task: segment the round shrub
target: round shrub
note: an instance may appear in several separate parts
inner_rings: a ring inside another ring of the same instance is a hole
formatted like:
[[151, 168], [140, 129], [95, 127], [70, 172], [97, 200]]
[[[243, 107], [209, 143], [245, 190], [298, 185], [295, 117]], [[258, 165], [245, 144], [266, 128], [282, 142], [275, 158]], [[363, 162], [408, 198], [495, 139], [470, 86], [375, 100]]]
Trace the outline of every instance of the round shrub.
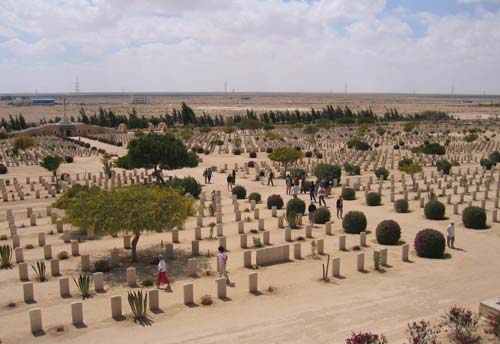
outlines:
[[249, 202], [251, 202], [253, 199], [256, 203], [260, 203], [261, 201], [261, 195], [260, 193], [252, 192], [254, 193], [250, 193], [248, 197]]
[[69, 255], [67, 251], [62, 251], [57, 254], [57, 258], [60, 260], [65, 260], [69, 258]]
[[310, 151], [306, 151], [305, 153], [305, 157], [310, 158], [311, 158], [313, 153]]
[[250, 152], [249, 155], [249, 157], [253, 159], [256, 158], [257, 158], [257, 153], [255, 152]]
[[94, 265], [96, 273], [97, 272], [102, 272], [104, 273], [110, 271], [111, 269], [110, 265], [107, 260], [103, 259], [96, 261]]
[[368, 206], [379, 206], [381, 203], [381, 197], [379, 193], [375, 192], [371, 192], [367, 194], [366, 198], [366, 202]]
[[367, 226], [367, 221], [366, 217], [363, 212], [357, 211], [349, 211], [344, 217], [342, 224], [343, 228], [346, 233], [353, 234], [358, 234], [365, 231]]
[[407, 213], [409, 209], [409, 204], [407, 200], [405, 199], [397, 199], [394, 204], [395, 210], [396, 212], [401, 213]]
[[2, 174], [6, 174], [8, 171], [7, 167], [3, 164], [0, 164], [0, 175]]
[[486, 220], [487, 218], [485, 210], [483, 208], [475, 206], [469, 206], [463, 210], [462, 217], [463, 224], [466, 228], [475, 229], [482, 229], [486, 228]]
[[274, 206], [278, 207], [276, 208], [281, 210], [284, 204], [283, 200], [281, 196], [276, 194], [272, 194], [274, 195], [270, 195], [267, 199], [267, 208], [270, 209]]
[[399, 225], [396, 221], [392, 220], [385, 220], [380, 222], [376, 229], [376, 236], [378, 244], [387, 245], [395, 245], [398, 243], [401, 236], [401, 229]]
[[424, 212], [425, 216], [427, 219], [436, 220], [440, 220], [444, 219], [445, 211], [445, 205], [439, 201], [437, 200], [431, 200], [425, 205]]
[[445, 244], [446, 244], [444, 235], [440, 232], [436, 230], [432, 229], [423, 229], [417, 233], [414, 243], [414, 247], [418, 255], [418, 256], [426, 258], [440, 258], [443, 256], [445, 249]]
[[387, 180], [388, 177], [390, 173], [385, 167], [378, 167], [374, 172], [375, 176], [376, 174], [377, 179], [380, 179], [380, 176], [383, 176], [383, 180]]
[[325, 207], [319, 207], [314, 213], [314, 223], [320, 224], [324, 224], [329, 221], [330, 221], [331, 215], [329, 210]]
[[189, 177], [179, 178], [174, 178], [169, 185], [175, 188], [181, 189], [183, 194], [188, 193], [192, 196], [196, 198], [198, 198], [201, 193], [202, 189], [201, 185], [198, 182], [195, 178], [191, 177], [187, 176]]
[[233, 154], [236, 155], [241, 155], [241, 150], [238, 148], [236, 148], [233, 150]]
[[249, 161], [248, 164], [249, 169], [250, 168], [254, 168], [255, 166], [255, 162], [253, 161]]
[[273, 148], [269, 147], [266, 148], [266, 153], [270, 154], [271, 153], [273, 152]]
[[202, 147], [197, 147], [196, 150], [196, 152], [200, 154], [204, 153], [204, 148]]
[[287, 215], [292, 212], [294, 212], [297, 214], [304, 214], [306, 209], [306, 205], [304, 201], [298, 198], [293, 198], [288, 201], [286, 207], [286, 211]]
[[66, 163], [72, 163], [74, 162], [74, 158], [71, 156], [65, 156], [65, 158], [64, 158]]
[[399, 148], [399, 144], [398, 146], [397, 144], [393, 146], [394, 151], [395, 150], [399, 150], [400, 146]]
[[246, 195], [246, 190], [243, 186], [239, 185], [235, 185], [232, 190], [232, 194], [237, 196], [237, 199], [245, 199]]
[[355, 190], [352, 188], [344, 188], [342, 191], [342, 196], [344, 200], [355, 200], [356, 196]]

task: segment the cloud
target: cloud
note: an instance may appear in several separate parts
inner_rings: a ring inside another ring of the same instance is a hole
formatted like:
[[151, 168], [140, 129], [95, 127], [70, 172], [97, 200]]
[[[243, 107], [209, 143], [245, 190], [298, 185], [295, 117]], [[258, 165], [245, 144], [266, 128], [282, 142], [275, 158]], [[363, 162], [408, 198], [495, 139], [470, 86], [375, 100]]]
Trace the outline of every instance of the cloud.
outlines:
[[[0, 43], [0, 69], [5, 77], [0, 80], [0, 89], [8, 91], [23, 91], [36, 85], [42, 91], [71, 91], [75, 76], [79, 76], [83, 91], [118, 91], [122, 89], [141, 91], [214, 91], [223, 89], [224, 79], [238, 91], [342, 91], [346, 81], [352, 91], [387, 91], [448, 92], [452, 83], [462, 92], [500, 92], [500, 85], [495, 76], [500, 74], [499, 64], [494, 59], [500, 55], [500, 11], [487, 10], [437, 16], [432, 11], [417, 13], [401, 7], [390, 13], [385, 0], [319, 0], [312, 2], [301, 0], [204, 0], [158, 1], [106, 0], [66, 1], [4, 0], [0, 12], [0, 39], [3, 31], [9, 32], [8, 39]], [[416, 36], [413, 28], [414, 22], [426, 28]], [[43, 79], [44, 75], [57, 75], [61, 77]], [[14, 77], [20, 80], [13, 83], [4, 81]], [[48, 56], [41, 66], [39, 56]], [[33, 64], [38, 72], [32, 76]]]

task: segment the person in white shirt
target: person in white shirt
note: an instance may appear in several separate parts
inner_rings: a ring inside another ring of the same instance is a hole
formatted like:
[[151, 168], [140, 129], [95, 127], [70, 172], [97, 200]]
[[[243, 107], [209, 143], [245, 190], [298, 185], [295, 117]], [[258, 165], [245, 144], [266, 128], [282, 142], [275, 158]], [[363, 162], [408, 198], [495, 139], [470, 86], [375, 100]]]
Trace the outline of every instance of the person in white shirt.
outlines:
[[228, 273], [226, 267], [227, 267], [227, 263], [228, 257], [223, 246], [219, 246], [218, 250], [219, 252], [217, 256], [217, 262], [219, 270], [219, 278], [223, 276], [226, 278], [227, 283], [231, 283], [228, 277]]
[[162, 255], [159, 255], [158, 258], [159, 261], [158, 266], [158, 270], [156, 284], [158, 288], [160, 288], [160, 284], [163, 283], [167, 285], [167, 288], [170, 288], [170, 282], [167, 276], [166, 269], [166, 263]]
[[447, 228], [447, 246], [454, 249], [455, 248], [454, 244], [455, 240], [455, 231], [454, 224], [452, 221]]

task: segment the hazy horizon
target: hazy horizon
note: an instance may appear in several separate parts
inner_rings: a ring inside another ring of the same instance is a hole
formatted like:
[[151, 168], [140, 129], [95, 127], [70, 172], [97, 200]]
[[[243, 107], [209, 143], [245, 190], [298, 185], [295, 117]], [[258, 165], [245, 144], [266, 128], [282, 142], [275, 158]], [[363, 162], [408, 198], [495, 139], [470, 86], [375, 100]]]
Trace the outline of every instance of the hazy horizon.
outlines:
[[234, 90], [239, 93], [297, 93], [372, 94], [500, 95], [500, 0], [189, 0], [177, 1], [87, 0], [83, 1], [57, 0], [3, 0], [0, 8], [0, 94], [21, 93], [75, 93], [78, 78], [80, 93], [214, 93]]

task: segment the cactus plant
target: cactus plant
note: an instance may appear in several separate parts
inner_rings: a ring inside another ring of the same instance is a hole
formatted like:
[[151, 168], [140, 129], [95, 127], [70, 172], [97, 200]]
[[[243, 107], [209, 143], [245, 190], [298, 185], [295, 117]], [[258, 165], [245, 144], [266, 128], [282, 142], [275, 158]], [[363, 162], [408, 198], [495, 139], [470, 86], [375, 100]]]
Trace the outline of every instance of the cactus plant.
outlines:
[[12, 247], [6, 244], [4, 245], [0, 245], [0, 268], [3, 269], [11, 268], [12, 266], [11, 260], [12, 258]]
[[147, 309], [147, 294], [141, 290], [136, 291], [128, 291], [128, 301], [134, 317], [134, 320], [142, 319], [146, 317]]
[[46, 274], [46, 269], [45, 262], [43, 261], [38, 261], [37, 260], [36, 265], [31, 265], [32, 268], [35, 273], [36, 277], [35, 277], [38, 282], [43, 282], [47, 281]]
[[90, 287], [92, 280], [90, 275], [79, 275], [77, 280], [73, 276], [73, 280], [75, 284], [79, 290], [81, 295], [83, 299], [88, 298], [90, 295]]
[[284, 219], [287, 223], [290, 228], [293, 229], [297, 229], [298, 227], [298, 215], [294, 211], [290, 211], [285, 214]]

